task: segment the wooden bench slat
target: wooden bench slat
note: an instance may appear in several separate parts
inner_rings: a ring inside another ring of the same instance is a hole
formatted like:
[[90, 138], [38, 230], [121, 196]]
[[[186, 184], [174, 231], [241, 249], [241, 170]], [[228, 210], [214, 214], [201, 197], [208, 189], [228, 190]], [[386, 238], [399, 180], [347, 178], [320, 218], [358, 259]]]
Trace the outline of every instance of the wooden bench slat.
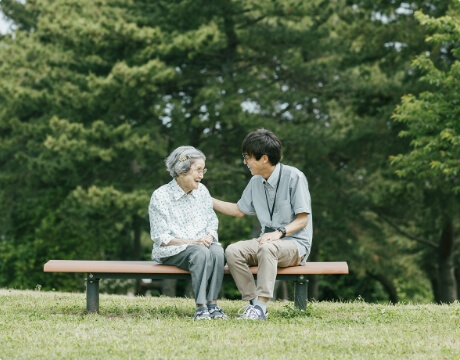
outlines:
[[[87, 309], [88, 313], [99, 313], [99, 283], [100, 279], [115, 278], [153, 278], [158, 279], [177, 278], [189, 278], [189, 272], [173, 266], [165, 265], [150, 261], [113, 261], [81, 260], [49, 260], [44, 266], [44, 272], [87, 273], [86, 284], [86, 295]], [[304, 265], [285, 268], [278, 268], [277, 275], [277, 279], [293, 280], [295, 284], [295, 289], [294, 300], [295, 306], [302, 310], [306, 310], [307, 296], [308, 291], [307, 287], [308, 281], [304, 275], [319, 274], [348, 274], [348, 267], [347, 262], [308, 262]], [[257, 275], [258, 267], [253, 265], [250, 269], [253, 275]], [[230, 277], [227, 265], [224, 273]]]
[[[44, 272], [104, 273], [151, 274], [188, 274], [188, 272], [174, 266], [164, 265], [151, 261], [124, 261], [70, 260], [49, 260], [44, 266]], [[348, 267], [347, 262], [308, 262], [304, 265], [277, 269], [279, 275], [318, 274], [348, 274]], [[254, 266], [250, 267], [252, 274], [257, 274], [258, 266]], [[225, 266], [225, 273], [229, 274], [228, 268]]]

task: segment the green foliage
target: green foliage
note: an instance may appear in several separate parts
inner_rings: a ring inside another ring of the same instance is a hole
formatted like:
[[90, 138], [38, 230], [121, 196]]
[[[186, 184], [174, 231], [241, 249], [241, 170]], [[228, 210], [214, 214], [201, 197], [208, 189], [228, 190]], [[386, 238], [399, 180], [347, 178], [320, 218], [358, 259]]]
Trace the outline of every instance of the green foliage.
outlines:
[[[414, 14], [418, 21], [427, 28], [430, 33], [425, 40], [431, 45], [433, 50], [417, 57], [412, 64], [423, 76], [419, 79], [425, 88], [418, 95], [408, 94], [402, 98], [401, 104], [397, 106], [393, 115], [394, 120], [406, 126], [398, 133], [400, 137], [410, 139], [410, 149], [390, 158], [398, 176], [420, 190], [418, 203], [422, 205], [424, 210], [414, 217], [416, 229], [412, 233], [430, 247], [424, 249], [423, 267], [432, 280], [436, 301], [449, 302], [458, 298], [458, 293], [455, 289], [458, 283], [458, 275], [454, 275], [455, 268], [459, 266], [457, 253], [459, 244], [457, 236], [459, 207], [458, 206], [460, 158], [459, 145], [460, 138], [458, 92], [460, 69], [458, 41], [460, 18], [460, 8], [458, 2], [452, 2], [451, 7], [445, 16], [436, 19], [424, 14], [420, 11]], [[437, 262], [432, 261], [433, 249], [437, 254]], [[429, 227], [426, 224], [427, 215], [431, 219]]]
[[[155, 167], [166, 154], [166, 143], [161, 134], [161, 122], [152, 120], [162, 103], [157, 90], [174, 77], [174, 70], [156, 59], [144, 58], [139, 41], [146, 41], [144, 31], [124, 18], [125, 4], [86, 3], [67, 1], [45, 2], [26, 4], [40, 14], [36, 29], [28, 33], [18, 31], [15, 38], [4, 40], [0, 66], [1, 79], [0, 112], [2, 179], [2, 212], [5, 216], [1, 239], [8, 255], [3, 263], [6, 276], [0, 281], [21, 288], [34, 287], [40, 277], [43, 264], [48, 258], [136, 258], [140, 255], [134, 253], [137, 233], [147, 227], [145, 212], [152, 188], [161, 184], [161, 169]], [[68, 288], [81, 285], [69, 281]]]
[[460, 84], [460, 49], [458, 41], [460, 34], [460, 7], [454, 5], [448, 15], [438, 19], [433, 19], [420, 12], [415, 13], [416, 18], [431, 31], [435, 33], [427, 38], [427, 42], [440, 46], [444, 54], [441, 60], [437, 64], [427, 55], [421, 55], [414, 60], [413, 66], [419, 69], [424, 75], [420, 80], [429, 85], [430, 90], [422, 92], [418, 96], [410, 95], [403, 96], [402, 103], [396, 109], [393, 118], [397, 121], [405, 124], [407, 129], [400, 131], [400, 137], [410, 137], [412, 150], [406, 154], [400, 154], [392, 158], [392, 162], [397, 168], [397, 174], [402, 177], [409, 177], [426, 180], [430, 187], [435, 187], [445, 192], [460, 193], [459, 175], [460, 169], [460, 127], [458, 119], [460, 118], [460, 105], [458, 97], [458, 91]]
[[[420, 163], [427, 176], [450, 179], [449, 187], [455, 182], [458, 135], [454, 104], [455, 65], [450, 54], [456, 54], [455, 43], [455, 31], [449, 23], [456, 16], [453, 9], [446, 17], [447, 1], [386, 2], [382, 1], [228, 1], [103, 1], [45, 0], [25, 2], [2, 0], [1, 9], [19, 28], [13, 35], [0, 40], [0, 270], [0, 284], [30, 289], [40, 282], [46, 288], [82, 288], [81, 279], [57, 277], [44, 284], [42, 266], [50, 258], [121, 259], [147, 258], [149, 253], [147, 207], [150, 192], [170, 179], [163, 165], [163, 158], [178, 145], [195, 145], [206, 154], [208, 173], [203, 181], [214, 197], [236, 202], [251, 176], [241, 161], [240, 144], [246, 133], [262, 126], [277, 132], [284, 145], [283, 162], [299, 167], [307, 176], [312, 195], [315, 235], [311, 260], [346, 260], [350, 263], [351, 279], [344, 288], [343, 280], [321, 279], [317, 298], [352, 298], [358, 294], [370, 301], [387, 300], [388, 289], [382, 288], [382, 276], [400, 292], [422, 294], [419, 301], [428, 301], [425, 281], [408, 281], [407, 273], [418, 277], [431, 253], [394, 228], [394, 221], [400, 220], [405, 231], [435, 244], [443, 222], [436, 215], [442, 203], [426, 195], [415, 178], [396, 178], [387, 158], [391, 155], [411, 156], [410, 149], [437, 155], [431, 163]], [[435, 138], [396, 136], [406, 130], [407, 122], [390, 122], [392, 113], [404, 94], [413, 94], [402, 113], [408, 118], [420, 114], [440, 134]], [[236, 219], [220, 216], [220, 239], [224, 245], [254, 236], [258, 229], [254, 218]], [[414, 68], [413, 57], [428, 51], [438, 72], [429, 78], [428, 61], [421, 56]], [[449, 128], [432, 121], [434, 114], [454, 123]], [[425, 28], [439, 30], [425, 43]], [[414, 9], [422, 9], [427, 16], [417, 15], [421, 23], [412, 15]], [[426, 112], [419, 101], [438, 105]], [[417, 81], [423, 70], [429, 84]], [[424, 172], [407, 166], [408, 170], [422, 176]], [[434, 221], [425, 222], [425, 208]], [[438, 17], [445, 28], [435, 25]]]

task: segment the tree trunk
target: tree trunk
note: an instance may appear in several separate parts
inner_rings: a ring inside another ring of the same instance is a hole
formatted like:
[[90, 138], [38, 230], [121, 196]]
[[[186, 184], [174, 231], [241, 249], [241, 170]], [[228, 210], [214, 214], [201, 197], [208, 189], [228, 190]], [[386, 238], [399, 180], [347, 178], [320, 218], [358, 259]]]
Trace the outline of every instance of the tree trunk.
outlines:
[[231, 1], [227, 1], [222, 7], [224, 11], [222, 15], [224, 22], [224, 29], [226, 37], [227, 45], [223, 52], [224, 57], [224, 61], [222, 63], [222, 72], [226, 77], [231, 78], [233, 77], [234, 69], [234, 61], [238, 43], [238, 38], [235, 29], [234, 16], [232, 13], [231, 5]]
[[457, 265], [455, 269], [455, 275], [457, 286], [457, 299], [460, 299], [460, 265]]
[[397, 291], [395, 286], [392, 280], [381, 274], [378, 274], [368, 273], [369, 276], [380, 282], [386, 291], [388, 295], [390, 303], [395, 304], [399, 301]]
[[429, 273], [428, 276], [432, 289], [434, 297], [435, 302], [439, 303], [440, 301], [440, 296], [439, 285], [438, 276], [436, 276], [433, 274]]
[[439, 293], [439, 299], [436, 300], [440, 303], [453, 303], [457, 298], [457, 289], [454, 270], [454, 229], [452, 219], [447, 219], [444, 225], [440, 240], [438, 262]]

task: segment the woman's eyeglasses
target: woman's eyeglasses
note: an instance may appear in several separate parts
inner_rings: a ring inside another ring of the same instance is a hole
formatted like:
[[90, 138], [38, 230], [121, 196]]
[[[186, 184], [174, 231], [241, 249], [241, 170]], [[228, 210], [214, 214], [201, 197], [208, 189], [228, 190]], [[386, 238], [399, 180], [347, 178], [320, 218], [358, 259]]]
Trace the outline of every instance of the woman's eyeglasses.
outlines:
[[207, 169], [205, 168], [203, 169], [190, 169], [197, 173], [201, 175], [205, 175], [207, 173]]

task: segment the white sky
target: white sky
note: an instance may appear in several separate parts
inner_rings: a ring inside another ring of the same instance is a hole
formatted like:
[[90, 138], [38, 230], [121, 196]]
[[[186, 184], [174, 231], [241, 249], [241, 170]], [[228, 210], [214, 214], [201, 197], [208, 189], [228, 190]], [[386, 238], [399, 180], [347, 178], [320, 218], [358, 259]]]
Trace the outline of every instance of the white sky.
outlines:
[[2, 13], [0, 11], [0, 33], [4, 34], [8, 31], [9, 27], [9, 25], [5, 20]]
[[[9, 25], [6, 21], [2, 13], [0, 11], [0, 32], [1, 34], [5, 34], [9, 29]], [[413, 8], [412, 10], [409, 3], [402, 3], [400, 8], [397, 11], [398, 13], [411, 14], [413, 13]], [[24, 0], [20, 2], [25, 2]], [[1, 3], [2, 0], [0, 0]]]

